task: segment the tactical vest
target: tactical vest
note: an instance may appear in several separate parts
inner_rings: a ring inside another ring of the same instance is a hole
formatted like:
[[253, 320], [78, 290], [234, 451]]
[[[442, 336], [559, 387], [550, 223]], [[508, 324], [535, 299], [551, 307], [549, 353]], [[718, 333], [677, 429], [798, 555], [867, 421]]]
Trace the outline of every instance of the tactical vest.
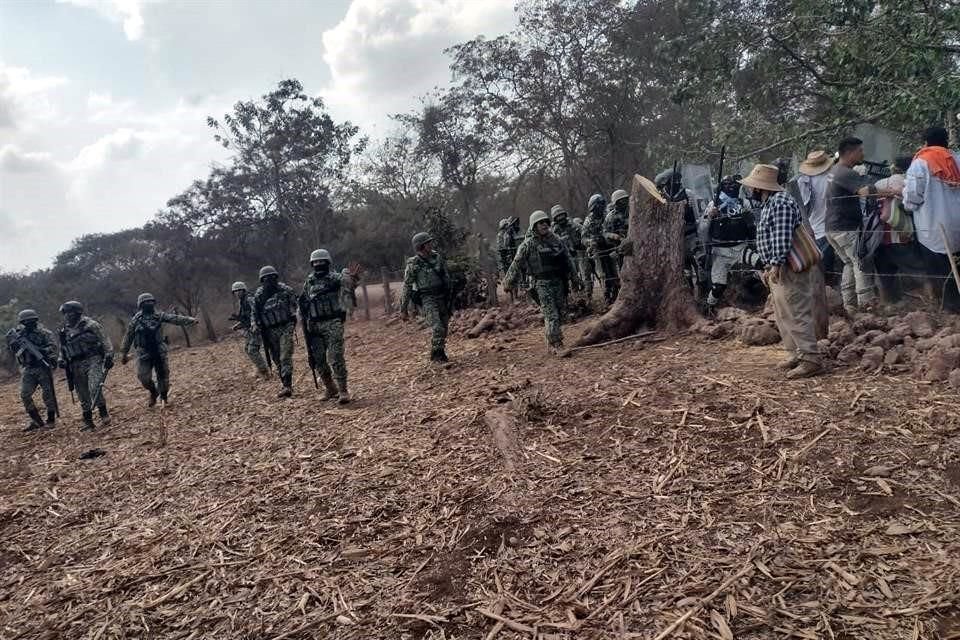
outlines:
[[562, 242], [536, 242], [526, 256], [530, 275], [537, 279], [543, 280], [550, 279], [562, 279], [566, 277], [567, 263]]
[[436, 257], [436, 265], [425, 259], [417, 255], [414, 259], [417, 266], [416, 277], [416, 281], [417, 289], [421, 295], [440, 295], [446, 292], [448, 288], [448, 284], [442, 275], [442, 267], [439, 257]]
[[711, 219], [709, 227], [710, 238], [716, 244], [722, 246], [728, 246], [751, 241], [755, 235], [752, 215], [750, 212], [741, 210], [737, 215], [721, 215]]
[[62, 341], [61, 345], [63, 358], [68, 361], [81, 360], [96, 355], [103, 355], [103, 346], [98, 335], [92, 331], [84, 319], [75, 327], [64, 327], [61, 331]]
[[162, 320], [160, 314], [141, 315], [135, 320], [136, 324], [133, 342], [134, 346], [149, 353], [159, 353], [162, 340]]
[[308, 289], [309, 296], [306, 302], [307, 315], [311, 321], [319, 322], [337, 318], [344, 319], [344, 312], [340, 303], [341, 285], [341, 280], [330, 277], [326, 277]]
[[293, 314], [288, 300], [283, 290], [279, 290], [264, 301], [261, 312], [265, 328], [272, 328], [284, 325], [290, 323], [293, 318]]

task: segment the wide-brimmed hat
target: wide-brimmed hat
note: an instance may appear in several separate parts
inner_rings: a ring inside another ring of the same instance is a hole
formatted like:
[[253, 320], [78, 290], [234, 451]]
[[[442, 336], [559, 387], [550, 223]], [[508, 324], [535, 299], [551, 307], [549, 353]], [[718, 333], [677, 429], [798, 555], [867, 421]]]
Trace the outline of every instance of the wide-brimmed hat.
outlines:
[[804, 161], [799, 164], [799, 173], [809, 176], [814, 176], [819, 175], [829, 170], [833, 163], [833, 159], [825, 150], [816, 150], [809, 153]]
[[753, 168], [748, 176], [741, 181], [742, 186], [775, 192], [783, 191], [783, 187], [778, 183], [777, 179], [779, 172], [778, 167], [768, 164], [757, 164]]

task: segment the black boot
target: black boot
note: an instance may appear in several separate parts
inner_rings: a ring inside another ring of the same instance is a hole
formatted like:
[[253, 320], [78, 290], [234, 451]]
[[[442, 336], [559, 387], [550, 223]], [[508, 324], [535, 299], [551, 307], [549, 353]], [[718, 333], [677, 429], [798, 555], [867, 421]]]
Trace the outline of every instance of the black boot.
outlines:
[[28, 415], [31, 419], [31, 421], [24, 429], [24, 431], [32, 431], [41, 428], [43, 425], [43, 420], [38, 410], [35, 408], [27, 411]]
[[443, 363], [449, 362], [448, 356], [445, 352], [445, 349], [442, 348], [438, 350], [437, 361]]
[[155, 407], [159, 393], [154, 383], [152, 381], [145, 385], [144, 386], [148, 391], [150, 395], [150, 399], [148, 401], [148, 407]]
[[334, 381], [331, 373], [321, 373], [321, 379], [324, 385], [325, 392], [322, 398], [324, 400], [332, 400], [338, 398], [340, 391]]
[[98, 411], [101, 422], [101, 426], [109, 426], [111, 423], [111, 419], [108, 412], [107, 407], [103, 405], [98, 406]]
[[46, 425], [48, 428], [52, 428], [55, 426], [56, 418], [56, 410], [49, 410], [48, 408], [47, 414]]
[[282, 386], [281, 390], [278, 392], [277, 397], [282, 398], [288, 398], [292, 396], [292, 374], [281, 375]]
[[80, 428], [80, 431], [92, 431], [95, 427], [92, 417], [92, 410], [87, 410], [82, 412], [82, 420], [83, 424]]
[[443, 362], [442, 357], [445, 357], [445, 353], [443, 356], [443, 351], [439, 349], [432, 349], [430, 357], [431, 362]]

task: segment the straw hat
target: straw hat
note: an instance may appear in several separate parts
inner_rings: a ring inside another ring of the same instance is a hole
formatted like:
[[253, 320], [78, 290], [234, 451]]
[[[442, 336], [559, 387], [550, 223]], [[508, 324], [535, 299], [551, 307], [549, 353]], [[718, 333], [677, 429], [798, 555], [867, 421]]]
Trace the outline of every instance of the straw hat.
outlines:
[[783, 191], [783, 187], [777, 182], [779, 171], [778, 167], [768, 164], [757, 164], [753, 168], [748, 176], [740, 182], [744, 186], [774, 192]]
[[804, 161], [799, 164], [799, 172], [808, 176], [814, 176], [819, 175], [827, 171], [833, 165], [833, 160], [829, 154], [823, 150], [816, 150], [809, 153]]

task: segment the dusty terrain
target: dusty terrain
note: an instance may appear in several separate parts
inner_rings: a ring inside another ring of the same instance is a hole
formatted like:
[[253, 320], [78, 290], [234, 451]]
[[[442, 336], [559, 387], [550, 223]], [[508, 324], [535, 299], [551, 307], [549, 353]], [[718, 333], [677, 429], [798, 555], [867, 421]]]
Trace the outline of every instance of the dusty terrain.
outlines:
[[[426, 364], [427, 335], [413, 327], [357, 322], [349, 327], [348, 356], [356, 402], [346, 408], [320, 403], [298, 350], [295, 399], [275, 400], [276, 383], [255, 381], [236, 341], [172, 353], [172, 405], [163, 411], [145, 409], [131, 366], [115, 368], [108, 383], [115, 424], [91, 435], [78, 434], [79, 412], [59, 386], [65, 417], [55, 431], [25, 435], [16, 385], [0, 385], [3, 450], [0, 468], [0, 638], [752, 638], [960, 638], [960, 400], [943, 385], [919, 383], [912, 375], [887, 376], [842, 370], [812, 381], [782, 383], [772, 366], [781, 356], [776, 349], [683, 336], [581, 351], [567, 359], [546, 358], [538, 329], [450, 342], [451, 368]], [[98, 446], [106, 455], [79, 461], [79, 454]], [[159, 447], [162, 421], [169, 438]]]

